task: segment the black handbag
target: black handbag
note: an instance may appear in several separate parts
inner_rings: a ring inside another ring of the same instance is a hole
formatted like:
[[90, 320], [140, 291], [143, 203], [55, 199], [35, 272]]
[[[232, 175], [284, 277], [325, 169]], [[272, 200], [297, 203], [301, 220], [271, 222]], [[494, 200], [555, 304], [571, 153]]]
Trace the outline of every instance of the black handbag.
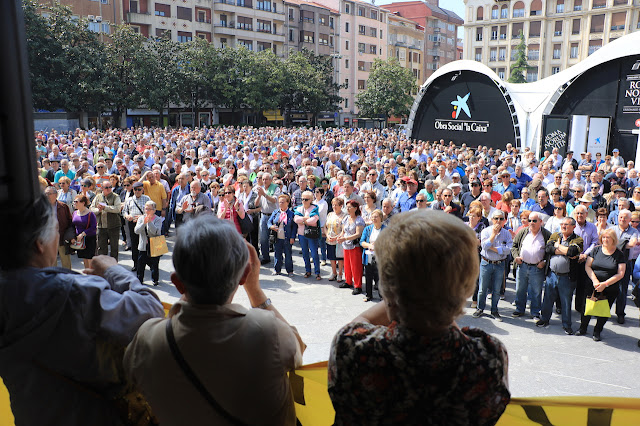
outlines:
[[240, 224], [241, 233], [244, 235], [251, 233], [253, 229], [253, 224], [248, 214], [245, 214], [245, 216], [243, 219], [238, 216], [239, 226]]
[[304, 236], [307, 238], [312, 239], [316, 239], [320, 238], [321, 234], [321, 229], [318, 223], [316, 226], [313, 226], [305, 225], [304, 232]]

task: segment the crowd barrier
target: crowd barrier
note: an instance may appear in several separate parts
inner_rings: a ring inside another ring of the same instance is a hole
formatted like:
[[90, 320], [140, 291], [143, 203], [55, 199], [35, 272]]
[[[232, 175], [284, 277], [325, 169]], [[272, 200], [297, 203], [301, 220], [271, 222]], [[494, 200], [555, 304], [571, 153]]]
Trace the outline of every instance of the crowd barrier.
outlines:
[[[498, 422], [498, 426], [609, 426], [624, 426], [640, 424], [640, 399], [632, 398], [597, 397], [541, 397], [537, 398], [513, 398]], [[327, 361], [303, 366], [289, 375], [296, 408], [296, 414], [301, 426], [325, 426], [333, 424], [335, 413], [327, 391]], [[14, 418], [11, 411], [8, 391], [0, 378], [0, 426], [14, 426]], [[163, 303], [166, 313], [171, 306]]]

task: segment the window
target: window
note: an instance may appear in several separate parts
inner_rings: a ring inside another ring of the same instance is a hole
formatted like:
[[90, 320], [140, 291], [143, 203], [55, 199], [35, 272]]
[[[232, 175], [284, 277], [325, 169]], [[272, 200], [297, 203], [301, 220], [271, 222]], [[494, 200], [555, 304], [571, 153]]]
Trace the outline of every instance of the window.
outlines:
[[[237, 0], [236, 5], [237, 3], [237, 6], [250, 8], [254, 7], [252, 5], [252, 0]], [[232, 4], [232, 1], [234, 0], [230, 0], [230, 4]], [[252, 47], [252, 44], [251, 45]]]
[[505, 79], [505, 69], [503, 68], [498, 68], [498, 72], [497, 73], [499, 78], [503, 80]]
[[138, 1], [136, 0], [130, 0], [129, 5], [129, 12], [134, 13], [138, 13]]
[[516, 39], [519, 38], [521, 33], [524, 33], [524, 23], [520, 22], [521, 23], [516, 23], [512, 24], [512, 39]]
[[358, 90], [364, 90], [365, 88], [365, 80], [358, 80]]
[[331, 17], [329, 19], [329, 26], [332, 30], [334, 27], [334, 19], [335, 18]]
[[529, 23], [529, 37], [540, 37], [541, 25], [541, 21], [533, 21]]
[[348, 34], [349, 30], [349, 24], [347, 21], [345, 24], [345, 32], [347, 32]]
[[206, 12], [204, 11], [197, 11], [197, 22], [205, 23], [209, 23], [209, 22], [206, 17]]
[[491, 62], [495, 62], [497, 59], [497, 50], [496, 48], [492, 48], [491, 50], [490, 48], [490, 57], [489, 61]]
[[525, 7], [523, 1], [519, 1], [515, 3], [513, 11], [513, 18], [517, 18], [526, 16], [525, 15]]
[[556, 7], [556, 13], [564, 13], [564, 0], [557, 0]]
[[377, 54], [377, 45], [370, 45], [369, 48], [369, 53], [372, 54]]
[[358, 10], [358, 16], [363, 17], [365, 16], [365, 9], [363, 7], [359, 7]]
[[347, 39], [345, 42], [345, 50], [348, 51], [349, 49], [349, 42]]
[[593, 0], [593, 2], [592, 9], [596, 9], [605, 8], [606, 6], [606, 0]]
[[379, 32], [380, 36], [380, 39], [383, 39], [383, 31], [381, 28]]
[[577, 19], [573, 19], [572, 24], [572, 34], [575, 35], [580, 33], [581, 20], [579, 18]]
[[161, 4], [156, 2], [155, 7], [155, 16], [171, 17], [170, 9], [170, 5]]
[[500, 34], [499, 36], [500, 40], [506, 40], [507, 38], [507, 27], [505, 24], [504, 26], [500, 26]]
[[226, 48], [228, 45], [227, 39], [225, 38], [221, 38], [220, 41], [220, 47], [222, 48]]
[[256, 46], [257, 52], [261, 52], [266, 50], [270, 50], [271, 48], [271, 43], [267, 42], [265, 42], [257, 41]]
[[315, 34], [314, 32], [306, 31], [300, 31], [300, 40], [305, 43], [315, 43]]
[[535, 0], [531, 3], [530, 12], [530, 16], [538, 16], [542, 15], [542, 4], [541, 0]]
[[102, 33], [106, 34], [110, 34], [110, 24], [108, 23], [104, 23], [103, 21], [102, 26]]
[[377, 37], [377, 29], [372, 27], [370, 29], [370, 36], [373, 37]]
[[251, 40], [246, 40], [238, 39], [237, 41], [237, 45], [242, 46], [251, 51], [253, 51], [253, 41]]
[[578, 58], [579, 52], [579, 50], [578, 43], [572, 43], [570, 49], [570, 58]]
[[478, 21], [482, 21], [483, 19], [483, 7], [481, 6], [480, 5], [477, 9], [477, 16], [476, 20]]
[[420, 78], [420, 70], [418, 69], [412, 69], [413, 75], [415, 79], [419, 80]]
[[[349, 106], [349, 100], [350, 99], [346, 98], [344, 100], [345, 105], [345, 109], [348, 109], [349, 108], [348, 104]], [[348, 78], [346, 81], [347, 86], [344, 88], [348, 88]]]
[[406, 53], [405, 49], [398, 49], [397, 52], [397, 56], [400, 61], [405, 61], [406, 59]]
[[507, 5], [503, 5], [501, 8], [501, 19], [505, 19], [508, 18], [508, 7]]
[[192, 9], [178, 6], [177, 9], [177, 18], [180, 19], [185, 20], [192, 21]]
[[560, 72], [560, 67], [552, 67], [551, 75], [556, 74]]
[[447, 30], [451, 32], [455, 32], [456, 30], [456, 28], [454, 24], [447, 24]]
[[365, 66], [365, 62], [363, 61], [358, 61], [358, 70], [361, 71], [366, 71]]
[[366, 27], [363, 25], [359, 25], [359, 33], [360, 35], [364, 35], [366, 32]]
[[288, 14], [289, 21], [295, 21], [295, 16], [294, 9], [289, 7]]
[[256, 31], [261, 32], [267, 33], [271, 33], [271, 22], [258, 19], [257, 24]]
[[366, 49], [365, 43], [358, 43], [358, 50], [360, 53], [364, 53]]
[[252, 18], [239, 16], [237, 18], [237, 29], [240, 29], [249, 31], [253, 31], [252, 22], [253, 24]]
[[590, 40], [589, 43], [588, 55], [591, 55], [602, 47], [602, 40]]
[[349, 86], [349, 80], [348, 78], [344, 80], [346, 81], [344, 82], [345, 88], [348, 88]]
[[328, 17], [329, 16], [320, 14], [318, 20], [320, 25], [327, 26], [328, 26]]
[[554, 44], [553, 49], [553, 59], [560, 59], [561, 55], [561, 44]]
[[345, 3], [345, 13], [347, 14], [351, 14], [350, 9], [351, 11], [351, 7], [349, 3]]
[[499, 61], [505, 61], [506, 59], [506, 48], [504, 47], [500, 47], [499, 49], [499, 53], [498, 57]]
[[349, 59], [345, 59], [345, 69], [349, 69]]
[[528, 48], [528, 56], [527, 54], [528, 60], [536, 61], [539, 60], [539, 45], [535, 44], [536, 45], [529, 45]]
[[100, 33], [100, 23], [90, 21], [88, 24], [88, 27], [89, 31], [97, 33]]
[[613, 31], [620, 30], [625, 30], [626, 12], [619, 12], [617, 13], [613, 13], [611, 17], [611, 30]]
[[301, 22], [312, 23], [314, 23], [314, 12], [308, 11], [301, 11], [300, 14], [301, 17], [300, 18]]
[[171, 30], [156, 28], [156, 36], [158, 39], [162, 38], [171, 39]]
[[328, 46], [329, 44], [329, 38], [328, 34], [324, 34], [320, 33], [319, 35], [319, 39], [318, 41], [320, 45], [323, 45]]
[[192, 33], [188, 32], [184, 32], [178, 31], [178, 42], [187, 42], [192, 41]]
[[378, 18], [377, 10], [373, 10], [373, 8], [370, 13], [371, 20], [372, 19], [377, 20]]
[[534, 82], [538, 80], [538, 69], [536, 68], [532, 68], [527, 71], [527, 82]]
[[604, 30], [604, 24], [605, 16], [604, 14], [602, 15], [592, 15], [591, 20], [590, 34], [591, 33], [602, 33]]
[[475, 53], [475, 59], [477, 62], [481, 62], [482, 60], [482, 49], [480, 48], [476, 48]]
[[289, 41], [291, 42], [295, 42], [294, 37], [295, 39], [294, 35], [294, 31], [295, 30], [291, 29], [289, 31]]
[[582, 0], [574, 0], [574, 5], [573, 10], [576, 11], [581, 11], [582, 9]]
[[497, 40], [498, 38], [498, 26], [493, 26], [491, 29], [491, 40]]
[[560, 36], [562, 35], [563, 21], [556, 21], [555, 23], [554, 36]]
[[[256, 9], [266, 11], [271, 11], [271, 4], [270, 0], [257, 0], [256, 7]], [[258, 45], [258, 49], [260, 48]]]
[[511, 51], [511, 58], [510, 56], [511, 61], [515, 61], [516, 60], [518, 56], [518, 52], [514, 46]]
[[499, 15], [499, 10], [497, 5], [494, 5], [492, 9], [491, 15], [491, 19], [498, 19]]
[[478, 27], [476, 31], [476, 41], [482, 41], [483, 39], [483, 29], [482, 27]]

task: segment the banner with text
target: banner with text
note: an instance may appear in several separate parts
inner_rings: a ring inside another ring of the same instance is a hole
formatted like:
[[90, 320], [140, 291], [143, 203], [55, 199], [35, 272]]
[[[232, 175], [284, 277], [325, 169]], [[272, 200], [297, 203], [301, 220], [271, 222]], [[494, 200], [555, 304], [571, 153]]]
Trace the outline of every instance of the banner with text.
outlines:
[[547, 150], [551, 153], [554, 148], [558, 148], [558, 153], [564, 158], [568, 149], [570, 121], [568, 117], [543, 116], [542, 153]]

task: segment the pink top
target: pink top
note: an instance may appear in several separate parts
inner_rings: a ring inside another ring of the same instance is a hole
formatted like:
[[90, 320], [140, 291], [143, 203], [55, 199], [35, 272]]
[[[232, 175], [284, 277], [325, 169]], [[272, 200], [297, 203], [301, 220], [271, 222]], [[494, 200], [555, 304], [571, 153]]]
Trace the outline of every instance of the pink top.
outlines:
[[[300, 206], [297, 208], [300, 213], [302, 213], [302, 216], [296, 215], [294, 217], [294, 222], [298, 224], [298, 235], [304, 235], [304, 229], [305, 225], [303, 222], [303, 217], [305, 216], [309, 216], [311, 212], [314, 208], [318, 207], [312, 204], [308, 209], [304, 209], [304, 206]], [[306, 224], [310, 226], [315, 226], [319, 218], [318, 214], [308, 219]]]

